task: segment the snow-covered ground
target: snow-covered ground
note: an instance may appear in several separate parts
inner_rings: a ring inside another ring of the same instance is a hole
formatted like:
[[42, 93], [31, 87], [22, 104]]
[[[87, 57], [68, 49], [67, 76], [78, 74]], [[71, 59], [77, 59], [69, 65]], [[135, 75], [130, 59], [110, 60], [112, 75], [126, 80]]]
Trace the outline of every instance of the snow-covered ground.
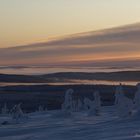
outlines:
[[131, 118], [118, 118], [116, 115], [114, 106], [110, 107], [103, 107], [101, 111], [102, 111], [101, 115], [99, 116], [92, 116], [88, 117], [86, 112], [82, 112], [72, 113], [72, 116], [68, 116], [66, 117], [59, 115], [62, 113], [59, 111], [49, 111], [42, 113], [33, 113], [29, 114], [29, 118], [27, 119], [22, 120], [18, 123], [14, 123], [11, 119], [10, 117], [6, 117], [2, 116], [0, 118], [0, 123], [1, 123], [6, 120], [11, 123], [10, 124], [4, 125], [0, 125], [0, 140], [140, 140], [140, 120], [139, 115], [130, 117]]

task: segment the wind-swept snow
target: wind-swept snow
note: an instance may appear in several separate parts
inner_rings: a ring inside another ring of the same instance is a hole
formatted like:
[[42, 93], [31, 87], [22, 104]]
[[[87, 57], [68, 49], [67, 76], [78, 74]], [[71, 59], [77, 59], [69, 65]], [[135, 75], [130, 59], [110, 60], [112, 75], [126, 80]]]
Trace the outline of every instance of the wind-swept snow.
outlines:
[[[120, 140], [139, 140], [140, 138], [140, 121], [139, 117], [132, 117], [128, 119], [121, 119], [117, 117], [116, 116], [115, 111], [115, 107], [114, 106], [112, 107], [104, 107], [102, 108], [102, 112], [100, 116], [87, 116], [87, 112], [86, 111], [82, 112], [76, 112], [72, 113], [72, 116], [66, 118], [64, 117], [52, 117], [57, 113], [59, 113], [59, 111], [49, 111], [45, 113], [47, 114], [33, 113], [29, 114], [29, 118], [17, 124], [13, 123], [6, 125], [1, 125], [0, 128], [0, 140], [67, 140]], [[1, 116], [0, 118], [0, 122], [7, 120], [13, 122], [8, 117], [6, 118]]]

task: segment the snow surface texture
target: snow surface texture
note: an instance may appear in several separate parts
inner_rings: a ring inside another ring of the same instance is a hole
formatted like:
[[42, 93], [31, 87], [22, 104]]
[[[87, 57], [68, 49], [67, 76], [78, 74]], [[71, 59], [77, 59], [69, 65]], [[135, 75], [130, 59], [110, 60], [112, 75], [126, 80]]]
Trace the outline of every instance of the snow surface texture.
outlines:
[[121, 119], [115, 116], [116, 112], [115, 114], [114, 106], [110, 107], [104, 107], [102, 108], [102, 112], [100, 116], [95, 116], [89, 117], [86, 112], [76, 112], [72, 113], [72, 116], [68, 117], [53, 117], [55, 114], [61, 112], [59, 111], [46, 111], [48, 112], [42, 114], [38, 112], [39, 113], [33, 113], [29, 114], [29, 118], [25, 120], [21, 120], [20, 123], [12, 123], [12, 120], [8, 117], [0, 117], [0, 121], [2, 122], [5, 120], [11, 121], [11, 124], [3, 125], [0, 126], [0, 140], [139, 140], [140, 138], [140, 121], [139, 116], [135, 116], [125, 119]]

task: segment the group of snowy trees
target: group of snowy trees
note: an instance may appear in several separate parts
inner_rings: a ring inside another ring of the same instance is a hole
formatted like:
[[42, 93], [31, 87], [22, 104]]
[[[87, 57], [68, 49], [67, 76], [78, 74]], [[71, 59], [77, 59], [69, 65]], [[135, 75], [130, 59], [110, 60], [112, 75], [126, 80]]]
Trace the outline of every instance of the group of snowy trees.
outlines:
[[89, 116], [96, 115], [100, 115], [100, 111], [101, 105], [100, 95], [98, 91], [96, 91], [93, 93], [94, 99], [93, 101], [87, 98], [85, 98], [83, 102], [79, 99], [77, 100], [79, 101], [77, 101], [73, 99], [73, 94], [74, 90], [73, 89], [69, 89], [66, 91], [64, 103], [62, 105], [62, 111], [67, 114], [71, 114], [72, 112], [77, 111], [87, 110]]
[[21, 108], [21, 104], [18, 104], [14, 106], [11, 110], [9, 109], [8, 108], [6, 103], [5, 103], [1, 110], [1, 115], [6, 116], [11, 116], [13, 120], [18, 121], [24, 116], [24, 114]]
[[[101, 103], [102, 105], [100, 94], [98, 91], [94, 91], [93, 95], [94, 99], [95, 100], [91, 100], [88, 98], [87, 97], [82, 100], [80, 98], [75, 100], [74, 95], [74, 90], [72, 89], [68, 89], [65, 94], [65, 98], [61, 108], [61, 113], [65, 116], [71, 116], [73, 111], [74, 112], [86, 111], [88, 116], [97, 116], [101, 115]], [[121, 84], [118, 86], [117, 86], [115, 94], [115, 105], [114, 109], [116, 110], [117, 116], [122, 117], [128, 117], [133, 115], [135, 111], [138, 114], [140, 114], [140, 83], [138, 84], [137, 85], [137, 91], [135, 94], [134, 99], [131, 99], [126, 96], [125, 96], [124, 92], [123, 87]], [[21, 108], [21, 104], [19, 104], [15, 105], [10, 111], [7, 107], [7, 104], [4, 104], [3, 109], [2, 107], [1, 114], [4, 115], [10, 115], [12, 119], [16, 121], [17, 123], [21, 118], [25, 118], [25, 116]], [[39, 105], [38, 112], [42, 112], [41, 113], [45, 111], [45, 112], [48, 110]]]
[[134, 100], [131, 99], [125, 96], [122, 85], [121, 84], [117, 87], [115, 95], [115, 105], [117, 109], [117, 115], [120, 117], [128, 117], [133, 115], [133, 112], [137, 112], [137, 114], [140, 113], [140, 84], [137, 84], [137, 92], [135, 93]]
[[133, 101], [127, 97], [125, 95], [121, 84], [116, 88], [115, 99], [115, 104], [117, 112], [117, 115], [120, 117], [126, 117], [131, 115], [132, 113], [133, 105]]
[[[90, 100], [89, 98], [84, 98], [84, 99], [82, 102], [79, 98], [77, 103], [76, 105], [76, 101], [73, 99], [73, 95], [74, 91], [73, 89], [69, 89], [66, 91], [64, 103], [62, 105], [62, 109], [63, 113], [70, 114], [75, 111], [79, 111], [86, 110], [88, 116], [97, 116], [101, 114], [101, 99], [100, 95], [98, 91], [95, 91], [93, 94], [94, 100]], [[133, 115], [133, 112], [137, 112], [137, 114], [140, 113], [140, 84], [137, 84], [137, 92], [135, 93], [134, 100], [131, 99], [126, 96], [125, 95], [123, 90], [123, 86], [120, 84], [121, 85], [117, 86], [115, 94], [115, 107], [114, 109], [116, 110], [117, 116], [122, 117], [128, 117]]]
[[[18, 123], [22, 120], [28, 119], [28, 115], [23, 113], [22, 109], [21, 108], [21, 103], [14, 105], [12, 109], [8, 109], [7, 104], [5, 103], [1, 110], [1, 116], [5, 117], [9, 117], [14, 121], [12, 122]], [[47, 108], [44, 108], [44, 107], [40, 105], [38, 108], [37, 112], [43, 114], [41, 113], [45, 113], [47, 110]], [[5, 121], [3, 122], [1, 123], [3, 124], [7, 124], [10, 122]]]

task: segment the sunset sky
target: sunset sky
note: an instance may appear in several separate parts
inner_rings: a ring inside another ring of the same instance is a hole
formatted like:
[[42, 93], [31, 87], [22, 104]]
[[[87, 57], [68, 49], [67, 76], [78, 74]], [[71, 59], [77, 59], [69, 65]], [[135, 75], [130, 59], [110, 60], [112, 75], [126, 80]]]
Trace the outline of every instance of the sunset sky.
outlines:
[[91, 61], [95, 62], [102, 61], [116, 61], [131, 60], [140, 61], [140, 43], [139, 39], [140, 33], [140, 0], [0, 0], [0, 65], [4, 65], [47, 64], [58, 64], [75, 63]]
[[0, 47], [9, 47], [14, 46], [31, 43], [47, 41], [49, 39], [70, 34], [90, 31], [102, 29], [107, 28], [138, 22], [140, 21], [140, 0], [0, 0]]

